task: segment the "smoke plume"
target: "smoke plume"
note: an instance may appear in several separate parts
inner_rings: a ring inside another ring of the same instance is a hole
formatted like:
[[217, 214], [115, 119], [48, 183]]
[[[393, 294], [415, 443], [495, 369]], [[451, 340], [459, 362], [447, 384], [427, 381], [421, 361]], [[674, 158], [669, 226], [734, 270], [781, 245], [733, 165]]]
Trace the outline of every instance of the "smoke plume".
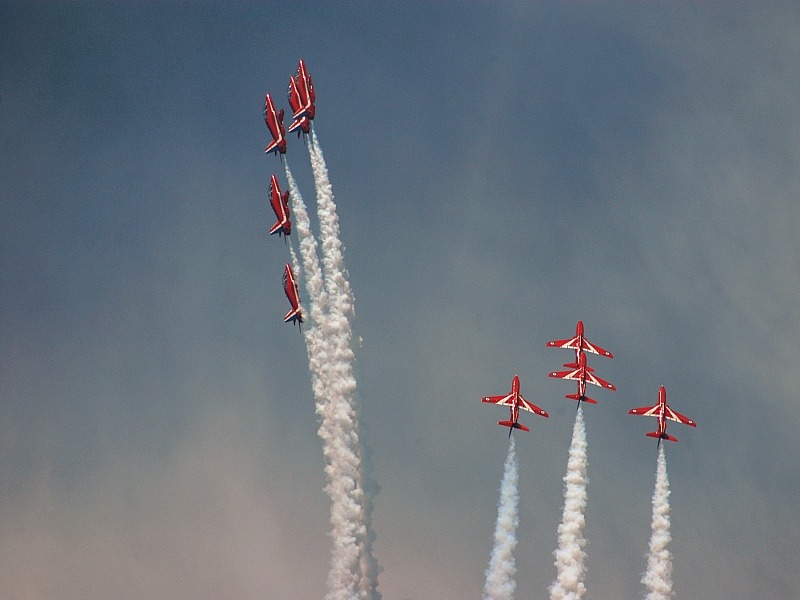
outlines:
[[514, 436], [509, 440], [509, 446], [504, 468], [504, 473], [500, 489], [497, 520], [494, 535], [494, 546], [486, 573], [486, 580], [483, 596], [484, 600], [512, 600], [516, 586], [515, 576], [516, 572], [514, 553], [517, 544], [516, 531], [519, 520], [518, 507], [519, 503], [518, 484], [518, 463], [516, 458]]
[[[323, 442], [323, 454], [325, 459], [326, 491], [331, 501], [331, 537], [333, 545], [330, 570], [328, 575], [326, 600], [380, 600], [377, 584], [378, 564], [372, 554], [372, 544], [375, 536], [371, 529], [371, 498], [365, 498], [358, 409], [356, 397], [356, 382], [353, 372], [354, 357], [350, 319], [354, 312], [352, 294], [344, 265], [342, 244], [339, 238], [338, 218], [326, 167], [313, 130], [309, 149], [317, 194], [317, 207], [320, 226], [319, 246], [313, 235], [307, 209], [286, 161], [284, 165], [291, 195], [308, 297], [310, 322], [304, 333], [312, 377], [312, 388], [316, 401], [316, 411], [320, 418], [318, 433]], [[377, 484], [369, 487], [377, 491]]]
[[672, 559], [668, 547], [671, 538], [670, 531], [670, 512], [669, 497], [670, 493], [666, 467], [664, 445], [660, 445], [657, 466], [656, 482], [652, 500], [652, 519], [647, 568], [642, 578], [642, 582], [648, 589], [646, 600], [668, 600], [673, 597], [672, 584]]
[[585, 551], [586, 541], [583, 535], [585, 523], [585, 510], [587, 502], [586, 479], [587, 462], [585, 430], [581, 406], [577, 410], [569, 456], [567, 472], [564, 478], [564, 504], [562, 521], [558, 528], [559, 547], [555, 552], [555, 565], [557, 569], [557, 577], [549, 589], [552, 600], [577, 600], [585, 596]]

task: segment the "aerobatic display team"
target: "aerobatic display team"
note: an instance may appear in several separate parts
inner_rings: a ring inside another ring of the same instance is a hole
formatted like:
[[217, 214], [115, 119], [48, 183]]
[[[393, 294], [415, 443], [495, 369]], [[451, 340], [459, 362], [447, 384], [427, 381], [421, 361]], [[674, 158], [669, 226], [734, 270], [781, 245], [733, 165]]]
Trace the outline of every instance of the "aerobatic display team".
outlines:
[[[349, 320], [354, 311], [352, 294], [344, 263], [335, 204], [325, 162], [311, 121], [315, 118], [315, 90], [306, 65], [301, 58], [295, 75], [290, 77], [287, 95], [293, 118], [288, 130], [304, 138], [312, 163], [320, 228], [318, 240], [312, 233], [308, 214], [286, 159], [287, 143], [283, 109], [277, 110], [271, 95], [266, 93], [263, 114], [271, 138], [264, 151], [281, 157], [289, 188], [282, 193], [276, 174], [271, 175], [268, 196], [276, 221], [268, 233], [292, 239], [291, 212], [296, 215], [301, 259], [290, 242], [290, 261], [284, 266], [283, 289], [291, 307], [283, 320], [301, 325], [308, 318], [307, 328], [302, 331], [305, 340], [326, 464], [327, 491], [331, 502], [331, 562], [327, 582], [326, 600], [379, 600], [378, 577], [380, 567], [372, 549], [371, 504], [365, 497], [359, 429], [352, 330]], [[574, 337], [549, 341], [546, 347], [573, 350], [575, 359], [562, 365], [567, 370], [550, 372], [548, 377], [578, 382], [576, 393], [564, 396], [578, 403], [564, 484], [564, 503], [555, 556], [556, 577], [549, 588], [551, 600], [579, 600], [586, 594], [585, 577], [586, 540], [584, 536], [586, 499], [587, 445], [582, 404], [598, 404], [587, 393], [587, 383], [615, 392], [616, 386], [596, 375], [595, 369], [587, 364], [587, 352], [612, 359], [614, 354], [586, 340], [583, 321], [578, 320]], [[482, 397], [481, 402], [509, 407], [509, 419], [497, 422], [508, 429], [509, 446], [501, 485], [494, 544], [486, 574], [485, 600], [512, 600], [516, 588], [514, 551], [517, 544], [519, 466], [512, 431], [532, 431], [519, 421], [520, 409], [548, 418], [548, 412], [521, 396], [519, 375], [514, 374], [509, 394]], [[673, 596], [671, 575], [669, 493], [663, 440], [679, 441], [666, 432], [668, 420], [695, 427], [697, 423], [668, 407], [664, 385], [660, 386], [656, 405], [630, 409], [629, 414], [657, 417], [657, 429], [644, 435], [657, 439], [658, 458], [649, 556], [642, 580], [648, 591], [647, 600], [668, 600]], [[308, 317], [303, 310], [298, 280], [305, 280], [309, 307]]]

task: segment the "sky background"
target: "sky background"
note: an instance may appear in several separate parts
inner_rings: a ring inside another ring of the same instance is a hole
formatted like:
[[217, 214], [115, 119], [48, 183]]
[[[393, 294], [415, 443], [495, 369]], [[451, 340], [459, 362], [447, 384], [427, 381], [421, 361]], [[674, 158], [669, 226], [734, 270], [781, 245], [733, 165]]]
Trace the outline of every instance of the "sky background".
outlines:
[[[698, 421], [697, 430], [671, 423], [668, 453], [676, 598], [800, 598], [800, 520], [798, 316], [800, 309], [800, 8], [790, 3], [611, 3], [413, 2], [387, 6], [370, 3], [68, 3], [4, 3], [0, 7], [0, 596], [11, 600], [322, 599], [331, 554], [323, 460], [303, 338], [281, 319], [289, 307], [280, 284], [288, 247], [266, 233], [275, 220], [266, 197], [272, 172], [285, 184], [279, 159], [262, 153], [268, 137], [261, 111], [266, 90], [285, 108], [288, 79], [304, 57], [318, 93], [315, 126], [329, 168], [356, 306], [355, 334], [363, 340], [356, 367], [367, 457], [379, 491], [372, 514], [384, 600], [480, 598], [490, 551], [508, 435], [494, 423], [508, 413], [479, 402], [484, 395], [505, 393], [518, 373], [524, 396], [550, 413], [549, 420], [522, 414], [532, 433], [516, 435], [521, 471], [517, 598], [548, 598], [575, 404], [563, 398], [575, 385], [546, 377], [571, 355], [544, 347], [549, 339], [569, 337], [581, 318], [589, 339], [615, 353], [613, 360], [590, 356], [590, 364], [619, 391], [592, 390], [599, 404], [585, 409], [588, 446], [587, 599], [642, 598], [656, 460], [653, 420], [627, 416], [628, 408], [655, 403], [662, 383], [672, 407]], [[307, 149], [292, 136], [286, 156], [310, 208], [315, 196]]]

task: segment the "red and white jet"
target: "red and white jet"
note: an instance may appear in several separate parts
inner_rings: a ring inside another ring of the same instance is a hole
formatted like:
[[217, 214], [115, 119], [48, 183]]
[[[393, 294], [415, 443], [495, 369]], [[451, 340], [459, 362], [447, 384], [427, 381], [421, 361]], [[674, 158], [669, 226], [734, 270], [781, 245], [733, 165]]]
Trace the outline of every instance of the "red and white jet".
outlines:
[[610, 358], [614, 358], [612, 353], [589, 342], [584, 336], [584, 327], [582, 321], [578, 320], [576, 327], [576, 332], [575, 336], [569, 339], [561, 340], [555, 340], [547, 342], [548, 347], [575, 349], [576, 353], [576, 363], [578, 359], [578, 352], [581, 351], [595, 353]]
[[503, 396], [491, 396], [482, 398], [482, 402], [508, 406], [510, 407], [510, 419], [506, 421], [499, 421], [498, 425], [509, 427], [509, 438], [513, 429], [519, 429], [523, 431], [530, 431], [529, 428], [518, 422], [520, 408], [536, 414], [543, 417], [548, 418], [549, 416], [547, 412], [524, 399], [519, 392], [520, 388], [519, 376], [515, 375], [512, 381], [512, 389], [510, 393]]
[[594, 375], [594, 369], [590, 367], [586, 364], [586, 354], [582, 351], [577, 349], [578, 358], [576, 363], [568, 363], [563, 365], [571, 369], [567, 371], [553, 372], [549, 374], [550, 377], [568, 380], [574, 380], [578, 382], [578, 393], [564, 396], [567, 398], [594, 404], [598, 403], [593, 399], [589, 398], [586, 394], [586, 384], [590, 383], [613, 391], [617, 388], [612, 384]]
[[283, 109], [276, 112], [271, 96], [268, 92], [265, 97], [264, 114], [265, 122], [269, 130], [273, 140], [265, 147], [265, 154], [270, 152], [286, 154], [287, 145], [283, 121], [284, 113]]
[[293, 113], [293, 121], [288, 130], [290, 133], [299, 129], [306, 134], [310, 132], [310, 120], [313, 120], [315, 115], [315, 94], [311, 77], [307, 71], [304, 61], [300, 59], [296, 75], [291, 76], [287, 93], [289, 103]]
[[276, 233], [280, 236], [283, 235], [289, 236], [291, 232], [291, 222], [289, 218], [290, 213], [288, 203], [289, 195], [289, 191], [281, 192], [276, 175], [272, 174], [269, 193], [271, 206], [276, 216], [277, 221], [269, 231], [270, 236]]
[[666, 391], [663, 385], [659, 388], [658, 397], [658, 403], [654, 406], [635, 408], [629, 410], [629, 414], [647, 416], [653, 416], [658, 419], [657, 430], [653, 432], [647, 432], [645, 436], [657, 438], [659, 446], [661, 439], [677, 442], [677, 438], [666, 434], [667, 420], [670, 420], [696, 427], [696, 422], [683, 415], [680, 414], [670, 408], [666, 401]]
[[300, 305], [299, 289], [291, 266], [288, 262], [285, 266], [283, 278], [284, 291], [291, 304], [291, 309], [284, 318], [284, 322], [296, 322], [300, 325], [303, 321], [302, 311]]

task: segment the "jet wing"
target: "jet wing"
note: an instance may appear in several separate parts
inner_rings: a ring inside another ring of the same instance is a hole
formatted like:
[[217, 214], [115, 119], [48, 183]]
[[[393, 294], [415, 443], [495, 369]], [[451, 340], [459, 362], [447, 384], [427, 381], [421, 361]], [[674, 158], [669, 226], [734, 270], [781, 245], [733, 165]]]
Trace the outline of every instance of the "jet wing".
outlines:
[[278, 146], [278, 140], [274, 140], [268, 144], [265, 148], [265, 153], [267, 153], [272, 152], [276, 150]]
[[584, 372], [581, 368], [568, 371], [553, 372], [549, 373], [549, 377], [562, 379], [579, 381], [585, 378], [585, 382], [601, 387], [612, 390], [616, 390], [616, 387], [612, 384], [598, 377], [587, 369]]
[[581, 350], [608, 357], [609, 358], [613, 358], [613, 354], [610, 352], [590, 342], [584, 337]]
[[570, 380], [581, 380], [581, 369], [572, 369], [574, 370], [554, 372], [549, 373], [549, 377]]
[[579, 337], [578, 336], [568, 339], [547, 341], [547, 347], [563, 348], [574, 349], [578, 350], [578, 345]]
[[310, 122], [306, 116], [302, 116], [299, 118], [294, 120], [288, 128], [288, 132], [291, 133], [300, 129], [304, 133], [309, 133], [310, 129]]
[[633, 415], [648, 416], [657, 416], [657, 413], [659, 405], [655, 404], [657, 405], [635, 408], [631, 408], [628, 412]]
[[547, 341], [547, 346], [557, 348], [580, 350], [608, 357], [609, 358], [613, 358], [613, 354], [610, 352], [590, 342], [584, 337], [581, 343], [581, 336], [577, 336], [568, 339]]
[[695, 427], [696, 427], [696, 422], [681, 414], [676, 412], [668, 406], [666, 406], [665, 415], [670, 420]]
[[519, 398], [519, 407], [530, 412], [532, 412], [540, 416], [547, 418], [549, 417], [548, 413], [539, 407], [533, 404], [526, 400], [520, 395]]
[[612, 390], [616, 390], [616, 387], [612, 384], [598, 377], [592, 373], [587, 370], [586, 375], [586, 382], [608, 389]]
[[281, 221], [277, 221], [269, 231], [269, 235], [272, 235], [280, 231], [282, 231], [282, 225]]
[[270, 236], [276, 233], [280, 235], [290, 235], [291, 231], [291, 222], [289, 218], [287, 212], [279, 216], [276, 212], [277, 219], [278, 219], [269, 231]]
[[491, 396], [482, 398], [481, 402], [509, 406], [513, 406], [513, 393], [505, 395]]

